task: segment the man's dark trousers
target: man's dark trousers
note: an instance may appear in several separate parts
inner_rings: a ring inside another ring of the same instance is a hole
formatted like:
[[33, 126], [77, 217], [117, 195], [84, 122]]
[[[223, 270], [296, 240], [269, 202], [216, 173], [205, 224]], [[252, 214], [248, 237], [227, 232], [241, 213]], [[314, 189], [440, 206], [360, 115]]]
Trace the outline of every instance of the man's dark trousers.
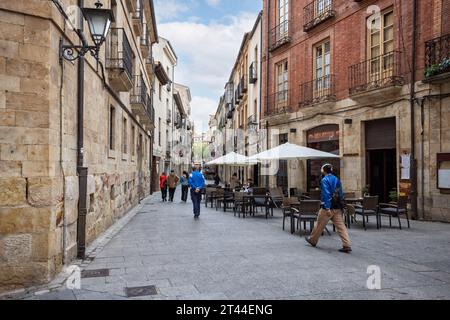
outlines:
[[193, 211], [195, 216], [199, 216], [200, 214], [201, 199], [202, 197], [201, 192], [195, 192], [195, 190], [191, 189], [191, 197], [193, 204]]
[[182, 188], [182, 201], [186, 202], [188, 197], [189, 186], [185, 185], [183, 185]]

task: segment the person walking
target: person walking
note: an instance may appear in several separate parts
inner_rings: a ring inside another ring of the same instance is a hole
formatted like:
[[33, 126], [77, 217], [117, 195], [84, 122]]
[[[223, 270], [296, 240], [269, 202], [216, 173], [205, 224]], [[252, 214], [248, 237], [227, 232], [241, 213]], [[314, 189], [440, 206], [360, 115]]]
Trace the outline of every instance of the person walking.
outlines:
[[167, 182], [169, 190], [169, 201], [172, 202], [173, 202], [174, 198], [174, 196], [179, 180], [178, 176], [175, 174], [174, 170], [171, 170], [171, 172], [167, 179]]
[[191, 189], [191, 197], [193, 204], [193, 208], [194, 218], [197, 219], [199, 218], [200, 214], [201, 201], [202, 195], [201, 191], [205, 188], [205, 179], [203, 175], [196, 166], [189, 178], [189, 185]]
[[165, 172], [164, 172], [160, 175], [159, 179], [160, 183], [160, 187], [162, 196], [162, 201], [165, 202], [167, 201], [167, 177]]
[[316, 225], [309, 238], [305, 238], [308, 243], [314, 247], [316, 247], [320, 237], [325, 229], [327, 224], [331, 220], [335, 226], [338, 234], [342, 242], [343, 246], [339, 251], [344, 253], [348, 253], [352, 252], [350, 239], [343, 218], [342, 210], [344, 209], [344, 198], [341, 181], [337, 177], [333, 175], [333, 167], [329, 164], [325, 164], [322, 168], [322, 173], [324, 176], [322, 180], [322, 189], [321, 196], [323, 204], [318, 216]]
[[216, 171], [214, 178], [214, 184], [215, 186], [219, 186], [221, 181], [221, 180], [218, 173]]
[[185, 171], [183, 171], [183, 173], [181, 177], [180, 178], [180, 183], [182, 187], [182, 194], [181, 198], [182, 202], [187, 202], [188, 193], [189, 189], [189, 176], [187, 172]]

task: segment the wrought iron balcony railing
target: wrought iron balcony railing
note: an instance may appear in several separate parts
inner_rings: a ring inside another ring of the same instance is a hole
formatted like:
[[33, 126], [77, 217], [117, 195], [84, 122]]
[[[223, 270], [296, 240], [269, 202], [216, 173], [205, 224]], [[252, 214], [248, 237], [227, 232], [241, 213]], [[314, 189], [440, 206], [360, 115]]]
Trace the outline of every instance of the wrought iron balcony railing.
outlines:
[[148, 90], [143, 77], [141, 76], [143, 75], [136, 75], [133, 77], [134, 81], [134, 86], [130, 96], [131, 102], [131, 104], [138, 104], [142, 105], [145, 109], [147, 109], [148, 97]]
[[403, 84], [403, 78], [401, 64], [401, 52], [397, 51], [391, 51], [391, 52], [359, 63], [349, 67], [349, 91], [350, 95], [360, 93], [366, 91], [374, 90], [390, 86], [397, 86]]
[[318, 78], [312, 81], [307, 82], [300, 85], [300, 106], [303, 107], [325, 102], [336, 101], [335, 79], [335, 75], [328, 75], [323, 77]]
[[334, 6], [334, 0], [315, 0], [308, 4], [304, 9], [304, 31], [306, 32], [310, 30], [319, 24], [326, 20], [335, 16], [335, 11], [333, 10]]
[[106, 47], [106, 67], [109, 69], [120, 69], [120, 71], [124, 71], [128, 75], [129, 79], [132, 79], [133, 62], [134, 56], [131, 46], [125, 32], [124, 28], [111, 28], [109, 35], [109, 39], [108, 43]]
[[167, 123], [171, 123], [172, 121], [172, 115], [171, 110], [167, 110], [167, 116], [166, 121]]
[[242, 96], [248, 91], [248, 79], [247, 81], [248, 76], [245, 74], [243, 75], [242, 76], [240, 80], [240, 84]]
[[289, 90], [283, 90], [285, 91], [280, 91], [268, 97], [268, 110], [265, 111], [266, 116], [274, 115], [279, 114], [290, 112], [291, 108], [290, 103], [290, 94]]
[[258, 78], [258, 68], [256, 62], [252, 62], [249, 68], [249, 83], [251, 84], [255, 84], [257, 82]]
[[449, 34], [430, 40], [425, 43], [425, 77], [427, 78], [448, 72], [450, 72], [450, 34]]
[[252, 115], [248, 117], [247, 124], [249, 125], [253, 124], [257, 124], [258, 123], [256, 117], [256, 115]]
[[290, 30], [290, 24], [289, 20], [285, 20], [270, 31], [269, 38], [269, 48], [270, 50], [274, 50], [283, 45], [290, 42], [291, 41]]
[[240, 102], [243, 95], [242, 96], [242, 92], [241, 83], [239, 83], [235, 91], [235, 103], [237, 106]]

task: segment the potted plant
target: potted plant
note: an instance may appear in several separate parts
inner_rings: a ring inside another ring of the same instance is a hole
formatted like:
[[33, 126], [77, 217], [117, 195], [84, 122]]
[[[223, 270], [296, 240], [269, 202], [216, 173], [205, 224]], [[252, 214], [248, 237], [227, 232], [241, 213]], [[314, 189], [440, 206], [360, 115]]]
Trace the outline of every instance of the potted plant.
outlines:
[[362, 189], [362, 192], [364, 197], [369, 196], [370, 196], [370, 190], [369, 192], [370, 188], [370, 187], [371, 186], [367, 185]]
[[398, 199], [398, 193], [396, 188], [392, 189], [389, 193], [389, 197], [391, 201], [391, 202], [396, 203], [397, 203]]

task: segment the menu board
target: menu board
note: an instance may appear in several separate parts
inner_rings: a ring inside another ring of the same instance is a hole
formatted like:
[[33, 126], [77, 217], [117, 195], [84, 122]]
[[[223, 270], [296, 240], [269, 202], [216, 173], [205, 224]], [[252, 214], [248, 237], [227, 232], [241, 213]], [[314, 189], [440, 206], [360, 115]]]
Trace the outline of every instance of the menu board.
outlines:
[[439, 169], [438, 172], [438, 181], [439, 183], [438, 188], [441, 189], [450, 189], [450, 169]]

